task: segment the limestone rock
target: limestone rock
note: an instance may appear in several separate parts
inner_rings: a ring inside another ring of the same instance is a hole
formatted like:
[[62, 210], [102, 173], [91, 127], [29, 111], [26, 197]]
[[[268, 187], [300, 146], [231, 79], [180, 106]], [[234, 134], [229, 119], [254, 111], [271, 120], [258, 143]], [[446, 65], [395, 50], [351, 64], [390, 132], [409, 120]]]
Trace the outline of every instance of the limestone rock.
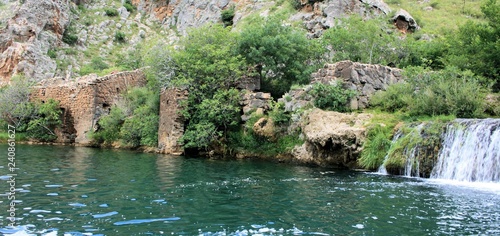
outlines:
[[55, 63], [51, 58], [46, 55], [48, 50], [58, 44], [70, 20], [70, 2], [61, 0], [26, 0], [15, 12], [14, 16], [7, 22], [7, 26], [0, 30], [0, 85], [8, 83], [12, 75], [23, 72], [27, 77], [36, 81], [53, 77], [56, 67]]
[[159, 21], [164, 25], [175, 28], [182, 34], [186, 34], [186, 30], [191, 27], [198, 27], [209, 22], [216, 22], [220, 21], [221, 11], [229, 5], [229, 0], [209, 0], [205, 1], [189, 0], [151, 1], [153, 0], [139, 0], [137, 6], [139, 11], [142, 11], [151, 16], [153, 20]]
[[250, 119], [252, 113], [257, 112], [262, 113], [262, 114], [269, 109], [269, 102], [272, 98], [270, 93], [257, 92], [253, 92], [247, 91], [248, 92], [244, 93], [240, 101], [240, 105], [242, 106], [243, 114], [241, 117], [242, 121], [246, 121]]
[[389, 85], [403, 81], [402, 70], [400, 69], [379, 65], [365, 64], [348, 61], [343, 61], [332, 64], [327, 64], [317, 72], [312, 74], [311, 83], [319, 82], [324, 83], [329, 83], [334, 80], [339, 80], [343, 82], [346, 89], [354, 89], [357, 93], [355, 100], [350, 100], [351, 108], [354, 109], [362, 109], [368, 107], [371, 96], [378, 91], [385, 90]]
[[263, 117], [264, 118], [260, 118], [253, 126], [253, 131], [256, 135], [270, 139], [275, 139], [275, 128], [273, 120], [271, 118], [267, 118]]
[[319, 38], [324, 30], [334, 26], [336, 19], [339, 19], [347, 17], [353, 14], [357, 14], [364, 18], [370, 18], [374, 16], [387, 15], [391, 10], [387, 4], [380, 0], [327, 0], [323, 1], [316, 1], [311, 5], [308, 0], [303, 2], [303, 10], [291, 16], [290, 21], [303, 21], [306, 28], [309, 32], [309, 38]]
[[368, 114], [348, 114], [329, 111], [325, 111], [318, 109], [314, 109], [305, 117], [305, 121], [302, 127], [305, 140], [303, 145], [294, 149], [293, 154], [294, 158], [300, 162], [325, 166], [344, 168], [352, 168], [356, 167], [356, 162], [362, 150], [362, 146], [366, 136], [366, 129], [363, 125], [372, 117]]
[[406, 11], [402, 9], [401, 9], [396, 12], [396, 13], [392, 19], [391, 19], [394, 24], [400, 31], [405, 32], [414, 32], [420, 28], [417, 23], [411, 15]]

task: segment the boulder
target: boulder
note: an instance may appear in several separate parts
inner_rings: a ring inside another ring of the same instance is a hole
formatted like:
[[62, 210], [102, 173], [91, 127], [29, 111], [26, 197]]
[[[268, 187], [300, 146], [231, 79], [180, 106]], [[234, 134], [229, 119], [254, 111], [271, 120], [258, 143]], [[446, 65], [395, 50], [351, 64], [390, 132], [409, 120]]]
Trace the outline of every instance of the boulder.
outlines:
[[391, 17], [391, 20], [398, 29], [403, 32], [414, 32], [420, 28], [414, 18], [406, 11], [402, 9], [401, 9], [396, 12], [396, 13], [392, 19]]
[[362, 150], [363, 143], [366, 138], [366, 128], [362, 125], [370, 120], [371, 115], [367, 114], [350, 114], [314, 109], [304, 117], [302, 128], [305, 141], [303, 145], [293, 150], [293, 158], [302, 163], [313, 164], [321, 166], [343, 168], [355, 168], [357, 165], [357, 160]]
[[263, 117], [258, 120], [253, 126], [253, 131], [256, 135], [267, 138], [273, 140], [276, 138], [275, 135], [275, 126], [273, 120], [270, 118]]

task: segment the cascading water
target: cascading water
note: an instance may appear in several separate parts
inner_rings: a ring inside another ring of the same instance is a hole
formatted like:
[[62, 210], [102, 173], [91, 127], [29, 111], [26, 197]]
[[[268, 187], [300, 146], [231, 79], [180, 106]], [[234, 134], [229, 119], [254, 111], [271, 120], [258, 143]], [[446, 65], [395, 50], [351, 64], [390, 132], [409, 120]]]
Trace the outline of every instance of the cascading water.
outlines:
[[[418, 145], [410, 147], [405, 147], [402, 154], [406, 157], [406, 161], [404, 169], [403, 175], [409, 177], [419, 177], [419, 166], [418, 155], [420, 150]], [[386, 154], [383, 164], [378, 168], [378, 173], [386, 175], [388, 174], [387, 170], [385, 166], [390, 154]], [[399, 129], [394, 136], [392, 140], [392, 144], [394, 144], [400, 140], [405, 134]], [[411, 131], [412, 132], [405, 135], [413, 135], [415, 133], [420, 133], [425, 124], [421, 123]]]
[[437, 162], [431, 174], [431, 178], [440, 179], [448, 179], [461, 181], [478, 182], [500, 182], [500, 119], [459, 119], [447, 125], [447, 130], [443, 137], [443, 144], [439, 154]]

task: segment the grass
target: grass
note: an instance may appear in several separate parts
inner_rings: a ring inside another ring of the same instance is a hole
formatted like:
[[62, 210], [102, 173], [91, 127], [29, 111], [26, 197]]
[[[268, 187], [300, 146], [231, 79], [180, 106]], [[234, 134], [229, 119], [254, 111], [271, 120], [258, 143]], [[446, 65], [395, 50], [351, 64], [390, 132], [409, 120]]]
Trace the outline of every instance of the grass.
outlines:
[[[422, 33], [441, 35], [445, 32], [458, 29], [458, 27], [464, 24], [469, 20], [478, 21], [482, 21], [482, 14], [480, 8], [482, 0], [471, 0], [467, 1], [459, 0], [451, 0], [429, 1], [431, 2], [420, 4], [421, 1], [399, 0], [387, 0], [386, 3], [395, 11], [401, 8], [409, 12], [415, 19], [422, 28]], [[428, 11], [423, 9], [428, 6], [432, 6], [434, 10]]]
[[[24, 133], [19, 133], [19, 131], [16, 135], [15, 140], [18, 141], [27, 141], [29, 140], [26, 134]], [[0, 132], [0, 143], [6, 143], [9, 138], [9, 134], [6, 132]]]

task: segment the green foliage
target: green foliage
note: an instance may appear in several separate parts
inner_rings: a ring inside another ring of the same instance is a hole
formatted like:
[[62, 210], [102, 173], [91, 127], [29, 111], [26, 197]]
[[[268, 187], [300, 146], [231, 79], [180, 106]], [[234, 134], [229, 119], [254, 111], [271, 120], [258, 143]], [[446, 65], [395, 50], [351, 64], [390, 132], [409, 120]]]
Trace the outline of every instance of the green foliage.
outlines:
[[229, 138], [228, 139], [229, 146], [232, 151], [238, 152], [242, 152], [248, 155], [252, 155], [268, 157], [275, 157], [280, 154], [288, 153], [296, 146], [302, 145], [303, 141], [296, 135], [282, 135], [277, 138], [277, 140], [272, 141], [267, 138], [258, 136], [254, 134], [251, 130], [245, 131], [235, 131], [228, 134]]
[[290, 120], [291, 116], [288, 112], [285, 111], [285, 104], [282, 102], [277, 102], [271, 101], [270, 104], [270, 108], [268, 112], [269, 117], [274, 123], [274, 124], [278, 126], [287, 124]]
[[23, 127], [35, 113], [35, 108], [32, 103], [29, 102], [30, 88], [32, 83], [28, 81], [25, 77], [21, 76], [14, 76], [11, 80], [11, 85], [6, 87], [0, 88], [0, 107], [0, 118], [8, 124], [16, 126], [18, 130], [23, 131]]
[[221, 13], [221, 17], [222, 21], [224, 24], [224, 26], [232, 26], [233, 24], [233, 20], [235, 13], [235, 8], [236, 7], [232, 6], [227, 9], [223, 10]]
[[62, 40], [63, 42], [68, 44], [69, 45], [74, 45], [78, 40], [78, 36], [73, 32], [72, 28], [69, 28], [68, 30], [67, 28], [63, 34]]
[[114, 37], [115, 41], [120, 43], [124, 43], [126, 40], [126, 36], [124, 32], [120, 31], [116, 31]]
[[116, 141], [120, 141], [129, 148], [136, 148], [140, 146], [156, 146], [158, 142], [157, 137], [159, 117], [159, 94], [156, 92], [145, 87], [137, 87], [128, 91], [125, 95], [125, 103], [123, 107], [113, 106], [108, 115], [101, 117], [98, 123], [100, 128], [92, 135], [93, 141], [97, 144], [109, 145]]
[[47, 54], [50, 58], [55, 59], [57, 57], [57, 53], [56, 50], [53, 49], [49, 49], [47, 52]]
[[383, 23], [383, 19], [364, 20], [358, 16], [351, 16], [335, 26], [325, 31], [322, 37], [322, 44], [326, 47], [332, 50], [330, 57], [331, 61], [351, 60], [352, 61], [373, 64], [384, 64], [386, 65], [390, 63], [398, 65], [400, 59], [398, 54], [403, 53], [405, 49], [403, 45], [404, 41], [398, 38], [396, 34], [388, 34], [387, 31], [389, 31], [387, 23]]
[[118, 14], [119, 14], [117, 9], [111, 8], [107, 8], [104, 10], [106, 15], [110, 17], [118, 16]]
[[99, 129], [91, 135], [91, 139], [98, 144], [103, 144], [108, 145], [120, 139], [120, 130], [123, 124], [125, 117], [124, 111], [117, 106], [113, 106], [111, 109], [109, 114], [100, 118], [98, 124]]
[[124, 4], [123, 5], [127, 10], [127, 11], [132, 13], [133, 12], [136, 10], [136, 7], [133, 5], [131, 0], [126, 0]]
[[304, 32], [284, 23], [278, 16], [272, 16], [267, 18], [257, 18], [242, 30], [238, 48], [239, 53], [244, 56], [247, 62], [252, 65], [256, 65], [257, 72], [261, 79], [261, 84], [262, 91], [271, 92], [274, 97], [279, 97], [289, 90], [292, 84], [304, 84], [308, 82], [311, 72], [317, 69], [318, 62], [321, 52], [321, 46], [314, 40], [308, 40]]
[[183, 143], [185, 148], [190, 148], [207, 149], [212, 144], [221, 138], [226, 135], [229, 130], [236, 129], [239, 122], [239, 118], [240, 108], [238, 103], [240, 98], [240, 92], [233, 88], [230, 89], [217, 91], [212, 98], [205, 99], [198, 104], [191, 104], [190, 114], [184, 115], [191, 118], [187, 127], [186, 132], [180, 141]]
[[81, 67], [80, 73], [81, 75], [85, 75], [98, 72], [109, 68], [109, 66], [104, 60], [102, 57], [97, 56], [97, 57], [92, 58], [91, 62], [88, 64]]
[[187, 37], [181, 39], [180, 46], [184, 50], [166, 50], [159, 48], [162, 53], [152, 64], [152, 75], [158, 79], [160, 86], [170, 87], [174, 86], [188, 90], [189, 95], [182, 113], [187, 120], [186, 125], [186, 131], [181, 141], [186, 148], [207, 149], [211, 143], [218, 143], [219, 139], [226, 136], [227, 131], [236, 127], [239, 117], [239, 103], [240, 96], [238, 91], [233, 89], [242, 75], [245, 67], [245, 60], [235, 52], [236, 42], [236, 34], [220, 25], [209, 25], [190, 31]]
[[122, 140], [125, 144], [134, 148], [140, 146], [156, 146], [158, 142], [157, 137], [159, 117], [159, 96], [158, 92], [151, 90], [146, 87], [139, 87], [129, 90], [126, 96], [128, 109], [132, 115], [126, 118], [120, 133]]
[[321, 109], [342, 112], [346, 112], [350, 110], [348, 106], [348, 101], [356, 95], [356, 92], [352, 90], [343, 88], [342, 83], [327, 84], [319, 83], [315, 83], [310, 93], [313, 97], [315, 106]]
[[363, 145], [363, 150], [360, 159], [358, 159], [358, 162], [361, 167], [371, 170], [375, 170], [381, 166], [388, 151], [391, 146], [392, 127], [384, 126], [380, 125], [376, 125], [369, 128], [368, 131], [367, 138]]
[[60, 115], [61, 117], [62, 112], [59, 108], [59, 102], [51, 99], [46, 102], [38, 102], [34, 104], [35, 108], [35, 116], [31, 117], [27, 125], [26, 134], [27, 132], [28, 137], [41, 141], [54, 141], [57, 137], [54, 130], [61, 124]]
[[457, 67], [470, 70], [479, 75], [489, 78], [494, 85], [494, 90], [500, 91], [500, 57], [497, 55], [500, 55], [500, 3], [495, 0], [488, 0], [480, 7], [483, 13], [487, 23], [475, 23], [471, 21], [460, 27], [458, 33], [448, 35], [449, 53], [445, 58], [446, 62]]
[[395, 85], [391, 85], [387, 91], [377, 93], [372, 101], [372, 105], [380, 107], [387, 111], [401, 110], [408, 113], [411, 116], [418, 116], [425, 115], [429, 116], [444, 115], [452, 115], [463, 118], [482, 117], [484, 109], [484, 99], [487, 91], [481, 86], [479, 78], [475, 76], [469, 71], [461, 71], [456, 68], [451, 67], [441, 71], [430, 71], [419, 68], [408, 68], [406, 72], [408, 78], [406, 84]]

